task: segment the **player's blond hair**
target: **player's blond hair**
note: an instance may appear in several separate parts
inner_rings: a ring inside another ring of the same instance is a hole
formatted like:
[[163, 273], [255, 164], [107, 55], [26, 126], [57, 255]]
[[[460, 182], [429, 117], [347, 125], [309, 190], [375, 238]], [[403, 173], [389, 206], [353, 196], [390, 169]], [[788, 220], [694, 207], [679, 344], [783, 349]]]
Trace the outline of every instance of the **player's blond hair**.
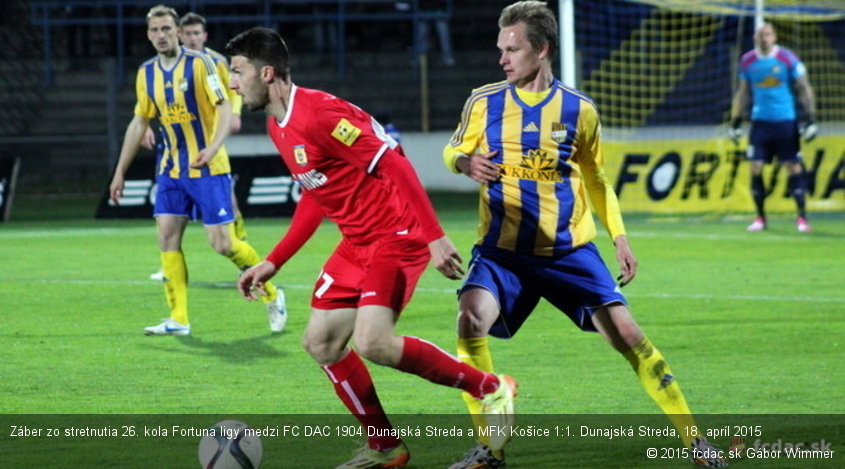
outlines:
[[148, 26], [151, 19], [169, 16], [173, 18], [175, 25], [179, 25], [179, 16], [176, 11], [176, 10], [163, 4], [159, 4], [159, 5], [152, 7], [149, 11], [146, 16], [146, 21]]
[[498, 25], [501, 28], [509, 27], [521, 22], [525, 24], [527, 39], [535, 50], [541, 49], [543, 44], [549, 44], [549, 59], [553, 57], [558, 48], [558, 29], [557, 22], [553, 13], [544, 1], [524, 0], [512, 4], [504, 8], [499, 18]]

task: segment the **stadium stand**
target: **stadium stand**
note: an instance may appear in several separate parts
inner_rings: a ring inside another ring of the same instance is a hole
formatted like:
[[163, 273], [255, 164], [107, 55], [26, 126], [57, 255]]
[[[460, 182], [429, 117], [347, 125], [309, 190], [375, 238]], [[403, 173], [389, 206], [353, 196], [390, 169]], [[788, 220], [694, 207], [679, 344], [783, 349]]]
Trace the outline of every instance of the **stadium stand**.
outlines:
[[[110, 160], [117, 152], [117, 143], [131, 115], [134, 98], [134, 68], [152, 54], [143, 32], [143, 24], [128, 23], [124, 29], [125, 44], [117, 46], [113, 18], [103, 17], [111, 10], [83, 0], [63, 2], [64, 9], [51, 10], [53, 22], [45, 26], [43, 9], [58, 3], [15, 0], [8, 3], [11, 19], [0, 27], [0, 33], [9, 45], [20, 44], [15, 54], [5, 54], [0, 61], [0, 70], [10, 70], [0, 89], [10, 106], [5, 106], [0, 133], [0, 150], [25, 155], [21, 173], [26, 187], [36, 190], [56, 184], [70, 190], [97, 190], [108, 173]], [[358, 16], [346, 26], [345, 76], [340, 76], [335, 56], [315, 50], [310, 24], [292, 22], [275, 25], [286, 32], [297, 68], [295, 80], [303, 86], [324, 89], [363, 105], [373, 113], [388, 112], [399, 129], [410, 131], [421, 129], [420, 85], [417, 62], [413, 58], [412, 26], [406, 15], [389, 21], [383, 16], [393, 9], [393, 1], [368, 0], [345, 4], [371, 4], [356, 10]], [[451, 18], [463, 27], [454, 28], [454, 41], [460, 66], [447, 67], [431, 59], [429, 73], [431, 130], [451, 129], [471, 86], [499, 79], [501, 74], [489, 54], [495, 54], [495, 43], [475, 44], [480, 22], [486, 27], [482, 37], [494, 37], [495, 21], [476, 21], [480, 14], [498, 15], [498, 7], [479, 8], [457, 1]], [[231, 35], [257, 24], [253, 22], [213, 23], [212, 17], [228, 14], [255, 15], [259, 9], [242, 7], [244, 2], [222, 0], [215, 2], [194, 2], [196, 9], [209, 18], [212, 47], [220, 50]], [[264, 133], [263, 115], [246, 112], [242, 133]], [[278, 2], [298, 16], [315, 12], [304, 1]], [[126, 0], [125, 14], [141, 18], [149, 3]], [[193, 2], [175, 1], [183, 13]], [[117, 48], [124, 49], [123, 71]], [[41, 49], [49, 38], [49, 54]], [[364, 21], [367, 14], [373, 14], [374, 22]], [[80, 15], [92, 15], [77, 25]]]
[[[0, 97], [6, 105], [0, 107], [0, 152], [22, 156], [21, 190], [99, 190], [105, 181], [134, 102], [133, 75], [135, 67], [153, 54], [144, 36], [143, 14], [153, 1], [121, 0], [109, 3], [78, 0], [59, 2], [8, 0], [0, 32], [4, 47], [0, 54]], [[206, 2], [173, 0], [180, 13], [195, 9], [209, 18], [211, 47], [220, 50], [231, 35], [259, 23], [263, 11], [285, 11], [291, 21], [274, 23], [288, 40], [296, 67], [296, 83], [326, 90], [360, 104], [374, 114], [388, 112], [400, 131], [451, 130], [472, 87], [502, 79], [495, 46], [496, 18], [503, 2], [452, 1], [450, 10], [456, 65], [451, 67], [429, 59], [427, 97], [428, 119], [424, 126], [419, 67], [413, 56], [413, 28], [409, 17], [394, 11], [392, 0], [331, 1], [269, 0], [211, 0]], [[718, 126], [727, 120], [738, 52], [750, 47], [752, 20], [724, 7], [748, 2], [699, 2], [723, 8], [714, 12], [678, 11], [674, 0], [576, 0], [577, 61], [579, 86], [596, 100], [607, 128], [655, 128], [669, 126]], [[794, 47], [808, 65], [818, 97], [820, 122], [845, 121], [845, 100], [841, 92], [845, 84], [845, 38], [841, 33], [845, 19], [814, 17], [794, 21], [786, 14], [775, 19], [783, 43]], [[313, 18], [332, 24], [338, 3], [344, 3], [352, 14], [344, 20], [345, 53], [341, 68], [338, 54], [317, 48]], [[264, 133], [262, 115], [245, 113], [242, 133]], [[124, 42], [120, 45], [111, 5], [125, 3]], [[46, 25], [40, 5], [53, 5], [53, 22]], [[790, 5], [794, 0], [769, 0]], [[838, 5], [828, 0], [813, 3]]]

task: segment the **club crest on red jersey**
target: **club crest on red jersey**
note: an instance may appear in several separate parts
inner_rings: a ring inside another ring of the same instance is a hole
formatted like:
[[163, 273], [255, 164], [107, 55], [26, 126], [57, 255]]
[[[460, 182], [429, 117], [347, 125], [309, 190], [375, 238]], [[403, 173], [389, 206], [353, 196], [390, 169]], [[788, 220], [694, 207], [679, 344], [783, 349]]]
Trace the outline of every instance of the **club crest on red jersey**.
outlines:
[[307, 165], [308, 161], [307, 154], [305, 149], [305, 145], [294, 145], [293, 147], [294, 153], [295, 162], [301, 166]]

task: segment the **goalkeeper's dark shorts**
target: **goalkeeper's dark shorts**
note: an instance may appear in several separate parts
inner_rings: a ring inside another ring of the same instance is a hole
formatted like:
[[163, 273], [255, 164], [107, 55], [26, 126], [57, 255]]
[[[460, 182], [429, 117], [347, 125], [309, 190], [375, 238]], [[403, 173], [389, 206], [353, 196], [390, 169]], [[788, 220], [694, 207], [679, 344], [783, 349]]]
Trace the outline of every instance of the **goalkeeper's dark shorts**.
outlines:
[[489, 333], [495, 337], [504, 338], [513, 337], [538, 304], [540, 299], [544, 298], [569, 317], [583, 331], [597, 331], [590, 316], [600, 307], [615, 304], [628, 304], [593, 243], [589, 243], [559, 257], [552, 258], [519, 254], [498, 248], [475, 246], [467, 277], [458, 293], [480, 287], [491, 292], [499, 304], [500, 314]]
[[751, 161], [762, 161], [768, 164], [772, 163], [776, 154], [780, 162], [796, 162], [801, 160], [800, 145], [800, 135], [797, 120], [788, 121], [753, 121], [750, 132], [749, 139], [750, 144], [747, 151], [747, 158]]

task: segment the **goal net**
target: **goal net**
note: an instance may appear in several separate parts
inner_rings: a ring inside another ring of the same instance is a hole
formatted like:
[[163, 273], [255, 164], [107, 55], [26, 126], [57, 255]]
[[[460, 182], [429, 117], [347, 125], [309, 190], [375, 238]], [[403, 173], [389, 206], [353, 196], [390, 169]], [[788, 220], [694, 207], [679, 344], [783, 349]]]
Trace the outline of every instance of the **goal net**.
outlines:
[[[603, 121], [609, 171], [625, 209], [664, 212], [735, 211], [748, 212], [753, 207], [747, 194], [747, 165], [744, 160], [745, 142], [736, 148], [725, 136], [741, 55], [754, 47], [755, 1], [677, 0], [575, 0], [575, 21], [577, 86], [595, 100]], [[809, 79], [816, 94], [817, 118], [823, 133], [812, 144], [803, 146], [804, 158], [812, 177], [809, 210], [845, 210], [845, 60], [845, 0], [765, 0], [764, 18], [775, 26], [779, 44], [794, 51], [807, 66]], [[774, 164], [770, 174], [774, 210], [794, 211], [789, 198], [780, 196], [785, 190], [785, 174]]]

